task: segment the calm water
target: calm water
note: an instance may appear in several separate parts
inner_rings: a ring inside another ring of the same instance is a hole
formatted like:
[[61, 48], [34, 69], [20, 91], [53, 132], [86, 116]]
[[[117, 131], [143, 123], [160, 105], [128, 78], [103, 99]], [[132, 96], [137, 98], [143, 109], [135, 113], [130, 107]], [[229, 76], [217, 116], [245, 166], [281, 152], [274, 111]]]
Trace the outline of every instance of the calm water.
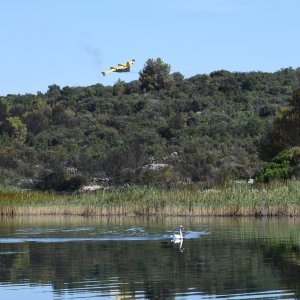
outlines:
[[[107, 218], [81, 218], [26, 217], [22, 218], [0, 218], [0, 299], [6, 300], [15, 299], [21, 300], [68, 299], [252, 299], [300, 299], [300, 219], [296, 218], [285, 219], [187, 218], [137, 218], [133, 217]], [[176, 227], [181, 224], [185, 226], [185, 237], [182, 244], [172, 244], [169, 237]]]

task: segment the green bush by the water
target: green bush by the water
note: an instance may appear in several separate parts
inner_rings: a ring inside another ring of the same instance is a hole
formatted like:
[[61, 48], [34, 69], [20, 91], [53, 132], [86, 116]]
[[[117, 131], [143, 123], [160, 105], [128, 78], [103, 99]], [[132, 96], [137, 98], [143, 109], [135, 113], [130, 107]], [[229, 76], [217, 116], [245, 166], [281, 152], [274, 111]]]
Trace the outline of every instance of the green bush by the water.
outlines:
[[269, 182], [272, 180], [284, 180], [289, 179], [293, 177], [298, 177], [300, 174], [300, 147], [295, 147], [291, 149], [284, 151], [277, 155], [258, 177], [257, 179], [262, 182]]

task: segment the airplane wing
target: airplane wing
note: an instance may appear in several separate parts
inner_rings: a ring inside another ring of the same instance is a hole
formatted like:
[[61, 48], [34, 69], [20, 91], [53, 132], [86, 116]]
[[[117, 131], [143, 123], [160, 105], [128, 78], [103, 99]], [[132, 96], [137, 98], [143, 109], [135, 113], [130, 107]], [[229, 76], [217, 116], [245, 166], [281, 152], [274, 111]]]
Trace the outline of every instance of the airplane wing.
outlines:
[[101, 72], [103, 75], [104, 76], [109, 73], [115, 72], [117, 69], [116, 67], [111, 67], [111, 68], [103, 72]]

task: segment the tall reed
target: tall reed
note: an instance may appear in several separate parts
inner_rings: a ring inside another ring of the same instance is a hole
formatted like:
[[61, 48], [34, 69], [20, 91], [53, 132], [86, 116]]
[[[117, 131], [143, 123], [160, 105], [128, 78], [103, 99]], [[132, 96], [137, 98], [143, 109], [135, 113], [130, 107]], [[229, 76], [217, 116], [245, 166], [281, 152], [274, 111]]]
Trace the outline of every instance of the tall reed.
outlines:
[[80, 215], [88, 216], [97, 215], [154, 215], [187, 216], [276, 216], [280, 215], [295, 216], [300, 216], [300, 181], [289, 181], [285, 183], [275, 183], [268, 185], [253, 187], [243, 184], [233, 183], [222, 188], [208, 189], [203, 189], [196, 186], [165, 190], [152, 187], [135, 187], [124, 189], [117, 189], [110, 191], [87, 192], [74, 194], [59, 194], [52, 192], [27, 191], [14, 188], [0, 188], [0, 215], [7, 215]]

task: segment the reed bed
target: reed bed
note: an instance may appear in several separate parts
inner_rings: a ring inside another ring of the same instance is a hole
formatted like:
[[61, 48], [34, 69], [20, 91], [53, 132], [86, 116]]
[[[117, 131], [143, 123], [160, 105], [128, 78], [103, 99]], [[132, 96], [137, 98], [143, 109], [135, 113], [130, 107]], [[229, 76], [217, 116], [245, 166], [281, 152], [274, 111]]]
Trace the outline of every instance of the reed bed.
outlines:
[[186, 187], [168, 190], [164, 190], [150, 187], [137, 187], [120, 190], [88, 192], [73, 194], [60, 194], [49, 192], [40, 192], [0, 187], [0, 215], [78, 215], [82, 216], [139, 215], [190, 216], [300, 216], [300, 181], [289, 181], [284, 183], [274, 183], [266, 186], [250, 187], [244, 184], [232, 184], [221, 188], [209, 189], [203, 189], [195, 187]]

